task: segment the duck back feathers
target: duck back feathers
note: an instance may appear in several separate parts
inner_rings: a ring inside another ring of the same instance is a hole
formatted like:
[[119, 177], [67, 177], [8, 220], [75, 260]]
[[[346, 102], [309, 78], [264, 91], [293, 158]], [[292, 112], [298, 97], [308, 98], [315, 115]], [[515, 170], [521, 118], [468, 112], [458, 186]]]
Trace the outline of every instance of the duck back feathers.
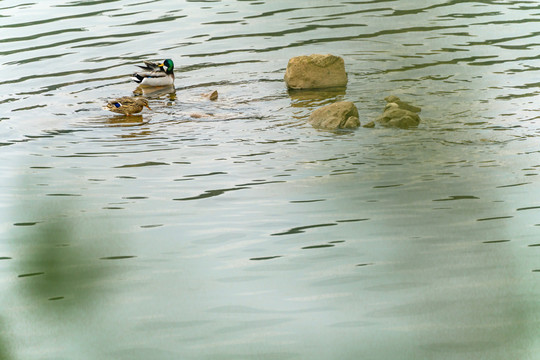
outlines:
[[136, 114], [142, 111], [144, 106], [150, 109], [148, 102], [145, 98], [137, 97], [131, 97], [127, 96], [108, 101], [103, 108], [110, 111], [126, 115]]
[[174, 62], [170, 59], [166, 59], [160, 64], [148, 61], [143, 61], [144, 65], [145, 66], [139, 65], [138, 66], [142, 71], [135, 72], [132, 76], [132, 80], [141, 85], [152, 86], [163, 86], [172, 85], [175, 79], [174, 72]]

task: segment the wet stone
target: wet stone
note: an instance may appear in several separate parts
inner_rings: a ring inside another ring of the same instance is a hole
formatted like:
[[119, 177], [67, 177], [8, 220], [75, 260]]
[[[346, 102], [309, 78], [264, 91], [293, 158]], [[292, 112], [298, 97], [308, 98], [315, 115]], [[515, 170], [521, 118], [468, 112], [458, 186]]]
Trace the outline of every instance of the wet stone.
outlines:
[[374, 121], [371, 121], [363, 125], [364, 128], [374, 128], [375, 126], [375, 125]]
[[392, 95], [385, 98], [387, 102], [382, 115], [379, 116], [375, 121], [386, 127], [393, 127], [405, 129], [416, 127], [418, 126], [421, 120], [418, 114], [421, 110], [421, 108], [415, 106], [402, 101], [396, 96]]
[[211, 92], [203, 95], [206, 98], [212, 101], [213, 101], [217, 100], [219, 95], [217, 90], [215, 90]]
[[335, 103], [316, 109], [309, 117], [308, 122], [315, 128], [331, 130], [338, 129], [354, 129], [360, 126], [357, 107], [352, 102], [344, 101]]
[[289, 60], [284, 78], [289, 89], [319, 89], [326, 88], [345, 87], [348, 81], [345, 69], [344, 60], [340, 57], [328, 54], [327, 55], [315, 54], [307, 56], [302, 56], [294, 57]]

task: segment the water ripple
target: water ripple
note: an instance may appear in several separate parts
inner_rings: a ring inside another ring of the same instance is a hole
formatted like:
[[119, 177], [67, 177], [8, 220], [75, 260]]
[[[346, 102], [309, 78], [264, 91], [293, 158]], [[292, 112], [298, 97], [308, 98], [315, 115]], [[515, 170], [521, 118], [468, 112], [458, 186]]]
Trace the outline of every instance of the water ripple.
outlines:
[[[185, 358], [232, 356], [253, 359], [253, 350], [279, 344], [285, 358], [344, 358], [353, 353], [392, 360], [407, 351], [411, 358], [429, 358], [433, 349], [450, 356], [498, 358], [501, 343], [508, 358], [523, 358], [522, 339], [534, 338], [536, 308], [538, 263], [536, 182], [540, 120], [537, 109], [540, 35], [537, 4], [531, 1], [373, 0], [292, 3], [285, 1], [58, 0], [50, 2], [0, 2], [2, 74], [0, 85], [1, 206], [7, 242], [0, 244], [0, 258], [7, 281], [3, 281], [3, 323], [22, 325], [0, 329], [0, 357], [8, 347], [15, 358], [33, 359], [45, 349], [51, 358], [76, 358], [82, 334], [101, 334], [106, 327], [115, 335], [120, 317], [127, 336], [99, 338], [94, 347], [83, 346], [89, 358], [103, 358], [121, 351], [126, 358], [159, 346], [166, 358]], [[314, 130], [305, 120], [315, 108], [344, 99], [356, 103], [362, 124], [379, 116], [390, 93], [422, 107], [420, 127], [407, 131], [377, 127], [341, 133]], [[333, 53], [344, 58], [349, 81], [347, 88], [336, 91], [289, 91], [282, 80], [289, 57], [313, 53]], [[128, 77], [144, 59], [156, 61], [173, 58], [176, 71], [175, 87], [154, 93], [138, 90]], [[105, 99], [135, 94], [149, 98], [152, 109], [130, 119], [109, 114], [100, 108]], [[47, 330], [60, 315], [68, 318], [83, 312], [101, 321], [84, 327], [69, 326], [50, 336]], [[389, 347], [357, 342], [375, 333], [391, 339], [397, 328], [405, 338]], [[320, 355], [321, 332], [341, 343]], [[201, 95], [217, 89], [219, 100], [211, 101]], [[179, 344], [160, 337], [164, 327]], [[104, 308], [91, 295], [110, 298]], [[289, 334], [302, 334], [302, 349]], [[104, 277], [92, 277], [108, 268], [115, 269]], [[315, 320], [321, 331], [305, 330]], [[73, 347], [58, 346], [58, 335]], [[369, 326], [353, 319], [371, 318]], [[66, 223], [64, 229], [46, 227]]]
[[325, 227], [339, 225], [336, 223], [326, 223], [324, 224], [318, 224], [303, 226], [298, 227], [294, 227], [288, 230], [283, 232], [275, 233], [271, 234], [272, 236], [293, 235], [303, 233], [307, 230], [315, 228]]

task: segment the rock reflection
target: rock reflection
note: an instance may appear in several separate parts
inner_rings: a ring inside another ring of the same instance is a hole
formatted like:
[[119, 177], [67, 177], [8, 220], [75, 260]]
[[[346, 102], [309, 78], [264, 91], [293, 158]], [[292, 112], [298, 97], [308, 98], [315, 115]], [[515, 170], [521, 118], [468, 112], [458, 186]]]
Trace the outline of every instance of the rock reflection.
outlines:
[[332, 89], [306, 90], [293, 90], [289, 89], [288, 93], [291, 100], [291, 107], [308, 108], [324, 105], [330, 104], [338, 101], [342, 101], [346, 94], [346, 88], [334, 88]]

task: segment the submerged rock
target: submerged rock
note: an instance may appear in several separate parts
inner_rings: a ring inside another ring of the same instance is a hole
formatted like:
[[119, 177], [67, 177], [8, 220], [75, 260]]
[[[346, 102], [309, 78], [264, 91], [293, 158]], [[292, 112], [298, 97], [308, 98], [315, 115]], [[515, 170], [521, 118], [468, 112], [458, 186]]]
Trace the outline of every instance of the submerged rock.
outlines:
[[308, 121], [313, 127], [317, 128], [330, 130], [339, 129], [354, 129], [360, 126], [358, 111], [356, 107], [352, 102], [342, 101], [321, 107], [321, 108], [315, 110], [309, 117]]
[[302, 56], [294, 57], [289, 60], [284, 78], [287, 85], [290, 89], [316, 89], [338, 87], [345, 87], [347, 84], [347, 75], [345, 71], [344, 61], [341, 57], [330, 55], [313, 54], [308, 56]]
[[401, 101], [399, 97], [392, 95], [385, 97], [385, 101], [387, 101], [387, 106], [391, 104], [396, 104], [399, 108], [417, 113], [421, 112], [421, 108], [412, 105], [405, 102]]
[[364, 128], [374, 128], [375, 126], [375, 125], [374, 121], [371, 121], [363, 125]]
[[219, 95], [217, 90], [215, 90], [209, 93], [203, 94], [204, 97], [212, 101], [213, 101], [217, 100]]
[[392, 95], [385, 98], [387, 102], [383, 113], [375, 120], [384, 126], [401, 128], [405, 129], [418, 126], [420, 122], [420, 118], [417, 113], [421, 111], [421, 108], [409, 104], [400, 100], [397, 96]]

